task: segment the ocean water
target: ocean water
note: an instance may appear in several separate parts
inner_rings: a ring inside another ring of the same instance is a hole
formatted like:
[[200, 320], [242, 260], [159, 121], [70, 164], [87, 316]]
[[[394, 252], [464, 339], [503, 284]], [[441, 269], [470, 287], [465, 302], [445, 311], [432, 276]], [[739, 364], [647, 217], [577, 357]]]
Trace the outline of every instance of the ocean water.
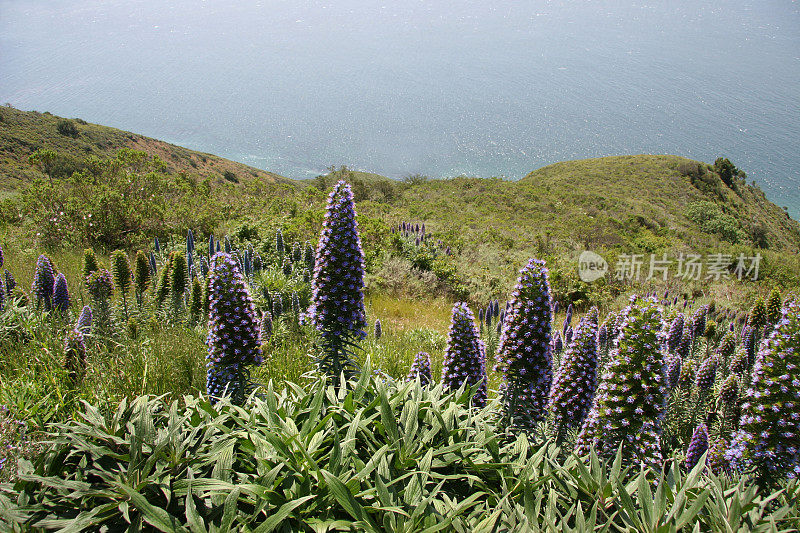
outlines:
[[620, 154], [673, 153], [710, 162], [722, 154], [748, 173], [774, 201], [800, 217], [800, 4], [787, 0], [553, 1], [485, 0], [326, 1], [208, 0], [204, 1], [106, 0], [0, 0], [0, 102], [118, 127], [220, 155], [295, 178], [314, 177], [330, 165], [346, 165], [399, 178], [416, 172], [438, 178], [462, 174], [516, 179], [541, 166], [563, 160]]

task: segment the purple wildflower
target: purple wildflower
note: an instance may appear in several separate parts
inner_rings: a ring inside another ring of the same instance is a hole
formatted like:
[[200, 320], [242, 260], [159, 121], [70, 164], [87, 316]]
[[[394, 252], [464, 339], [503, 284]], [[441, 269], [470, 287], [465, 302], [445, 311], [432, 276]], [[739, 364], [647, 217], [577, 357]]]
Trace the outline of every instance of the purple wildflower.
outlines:
[[364, 281], [364, 256], [359, 235], [351, 186], [344, 181], [339, 181], [329, 196], [328, 205], [318, 246], [312, 282], [312, 302], [308, 312], [308, 317], [325, 338], [343, 338], [353, 336], [364, 339], [366, 324], [363, 293]]
[[552, 321], [550, 288], [547, 269], [544, 260], [530, 259], [527, 265], [523, 268], [513, 291], [498, 346], [496, 370], [503, 372], [504, 376], [503, 402], [505, 414], [512, 424], [529, 429], [545, 417], [552, 381], [552, 358], [551, 335]]
[[68, 312], [70, 305], [70, 298], [66, 279], [63, 273], [59, 273], [54, 282], [53, 299], [53, 309], [64, 315]]
[[791, 478], [800, 477], [800, 379], [797, 374], [800, 367], [800, 304], [792, 302], [785, 306], [782, 316], [769, 336], [761, 345], [752, 370], [752, 382], [743, 397], [739, 430], [735, 433], [727, 457], [739, 468], [754, 468], [760, 476], [770, 478], [785, 476]]
[[76, 324], [75, 329], [80, 330], [83, 334], [87, 334], [90, 332], [92, 324], [92, 311], [90, 306], [88, 305], [83, 307]]
[[553, 386], [550, 393], [550, 409], [554, 416], [554, 421], [560, 432], [569, 427], [580, 427], [591, 405], [594, 395], [597, 381], [598, 353], [596, 337], [597, 326], [595, 320], [582, 321], [576, 328], [574, 341], [567, 348], [553, 382]]
[[665, 411], [665, 396], [662, 358], [659, 349], [663, 335], [661, 328], [661, 311], [655, 300], [634, 297], [621, 314], [620, 334], [600, 377], [592, 407], [579, 433], [576, 448], [579, 453], [586, 454], [593, 447], [601, 457], [613, 457], [621, 444], [625, 458], [630, 458], [638, 462], [654, 466], [661, 460], [660, 445], [661, 421]]
[[427, 385], [432, 382], [432, 378], [430, 357], [427, 352], [419, 352], [416, 356], [410, 368], [407, 379], [408, 381], [412, 381], [419, 378], [421, 385]]
[[667, 347], [670, 352], [674, 353], [677, 349], [683, 336], [684, 328], [684, 318], [683, 314], [679, 314], [671, 323], [667, 336]]
[[218, 253], [213, 257], [210, 275], [210, 308], [208, 325], [209, 331], [207, 339], [208, 351], [207, 358], [207, 390], [212, 399], [229, 393], [235, 403], [242, 404], [251, 386], [247, 366], [261, 364], [262, 360], [258, 327], [252, 300], [243, 276], [230, 254]]
[[37, 260], [32, 287], [32, 294], [35, 298], [37, 307], [41, 306], [48, 312], [52, 309], [52, 302], [55, 279], [55, 276], [51, 261], [46, 255], [42, 254]]
[[474, 316], [466, 303], [455, 303], [452, 312], [452, 320], [449, 332], [448, 342], [444, 356], [442, 380], [446, 388], [452, 391], [457, 389], [464, 385], [470, 386], [479, 385], [473, 399], [473, 404], [478, 407], [483, 407], [487, 399], [487, 378], [485, 364], [485, 350], [474, 321]]
[[688, 470], [692, 470], [699, 462], [702, 457], [709, 449], [709, 438], [708, 431], [705, 425], [701, 423], [695, 430], [686, 453], [686, 466]]

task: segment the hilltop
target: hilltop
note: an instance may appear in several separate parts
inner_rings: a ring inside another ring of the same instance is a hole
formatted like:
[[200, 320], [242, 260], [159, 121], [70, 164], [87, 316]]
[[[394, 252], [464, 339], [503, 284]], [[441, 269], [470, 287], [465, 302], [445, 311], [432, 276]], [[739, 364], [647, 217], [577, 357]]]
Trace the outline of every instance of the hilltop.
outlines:
[[40, 172], [29, 163], [29, 156], [38, 150], [53, 150], [60, 156], [55, 169], [60, 177], [80, 168], [83, 160], [88, 157], [108, 158], [115, 156], [120, 149], [140, 150], [159, 157], [166, 163], [168, 172], [173, 173], [183, 172], [213, 178], [216, 182], [246, 180], [252, 177], [259, 177], [269, 181], [282, 182], [287, 180], [281, 176], [213, 155], [192, 150], [152, 138], [106, 126], [89, 123], [79, 118], [71, 119], [59, 117], [46, 112], [22, 111], [12, 107], [0, 107], [0, 192], [15, 190]]

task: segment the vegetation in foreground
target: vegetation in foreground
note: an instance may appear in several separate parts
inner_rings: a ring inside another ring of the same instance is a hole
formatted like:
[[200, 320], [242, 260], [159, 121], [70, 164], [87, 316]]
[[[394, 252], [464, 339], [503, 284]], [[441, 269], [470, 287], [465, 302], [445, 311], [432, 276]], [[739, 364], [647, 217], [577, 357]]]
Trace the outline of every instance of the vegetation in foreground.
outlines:
[[[199, 250], [190, 231], [184, 248], [138, 255], [132, 268], [125, 253], [113, 253], [111, 271], [103, 269], [90, 249], [84, 256], [85, 287], [92, 300], [73, 324], [67, 280], [46, 254], [37, 259], [30, 295], [13, 286], [3, 325], [24, 335], [6, 346], [25, 349], [25, 331], [52, 339], [66, 333], [61, 367], [13, 363], [6, 368], [19, 374], [1, 390], [16, 400], [16, 413], [54, 406], [42, 450], [29, 463], [22, 453], [14, 457], [19, 467], [12, 485], [4, 485], [1, 503], [8, 524], [46, 528], [106, 528], [313, 530], [415, 530], [447, 528], [463, 531], [574, 527], [578, 530], [797, 529], [797, 448], [796, 369], [800, 335], [800, 306], [775, 291], [740, 320], [726, 310], [700, 305], [689, 315], [689, 301], [665, 295], [632, 298], [625, 308], [604, 318], [593, 308], [573, 327], [574, 306], [567, 306], [563, 325], [555, 330], [552, 318], [558, 311], [543, 262], [530, 260], [506, 306], [494, 302], [475, 317], [465, 304], [455, 304], [439, 385], [424, 355], [416, 354], [410, 381], [373, 371], [359, 344], [367, 335], [362, 252], [350, 188], [341, 181], [331, 193], [317, 250], [290, 247], [278, 232], [274, 249], [278, 261], [264, 261], [260, 254], [212, 239]], [[120, 347], [141, 336], [136, 319], [148, 316], [174, 327], [207, 335], [207, 397], [192, 398], [177, 390], [174, 399], [139, 397], [85, 404], [79, 418], [73, 417], [92, 352], [113, 357]], [[257, 370], [282, 324], [313, 356], [315, 370], [304, 375], [305, 386], [258, 387]], [[30, 403], [23, 390], [43, 378], [51, 380], [49, 394]], [[490, 389], [486, 362], [496, 359], [500, 387]], [[371, 345], [385, 341], [382, 325], [373, 330]], [[294, 283], [290, 296], [268, 288]]]
[[[588, 529], [607, 530], [799, 530], [797, 503], [797, 309], [793, 294], [800, 285], [800, 227], [724, 157], [709, 165], [673, 156], [630, 156], [563, 163], [535, 171], [518, 183], [464, 177], [439, 181], [413, 175], [401, 183], [342, 168], [308, 182], [292, 182], [201, 154], [79, 121], [1, 108], [0, 245], [5, 252], [0, 319], [0, 463], [2, 520], [16, 528], [247, 530], [449, 529], [462, 530]], [[623, 254], [717, 253], [763, 257], [759, 282], [709, 278], [627, 281], [610, 276], [589, 285], [576, 275], [577, 254], [589, 248], [613, 264]], [[326, 189], [341, 178], [351, 180], [360, 215], [341, 186], [325, 207]]]

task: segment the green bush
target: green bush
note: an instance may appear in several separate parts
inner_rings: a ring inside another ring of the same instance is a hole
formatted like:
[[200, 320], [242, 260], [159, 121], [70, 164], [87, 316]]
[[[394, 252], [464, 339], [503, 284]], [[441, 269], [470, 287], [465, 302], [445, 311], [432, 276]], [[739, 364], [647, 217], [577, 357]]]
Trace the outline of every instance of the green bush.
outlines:
[[56, 128], [58, 132], [62, 135], [66, 136], [75, 137], [78, 135], [78, 129], [74, 122], [67, 119], [63, 119], [58, 121]]
[[580, 531], [790, 531], [798, 526], [798, 484], [793, 481], [770, 497], [762, 496], [746, 478], [716, 477], [699, 466], [686, 475], [672, 458], [660, 473], [623, 466], [619, 455], [607, 464], [592, 453], [588, 458], [560, 457], [558, 448], [548, 442], [534, 442], [527, 435], [506, 436], [494, 425], [493, 404], [481, 411], [467, 407], [468, 391], [445, 394], [440, 386], [422, 387], [417, 383], [396, 384], [375, 379], [368, 367], [359, 380], [340, 390], [319, 380], [305, 389], [291, 384], [283, 392], [266, 387], [244, 407], [192, 397], [169, 403], [160, 398], [140, 397], [105, 413], [87, 404], [81, 420], [54, 426], [47, 436], [52, 445], [32, 463], [20, 459], [23, 476], [12, 485], [0, 485], [0, 520], [6, 527], [85, 530], [348, 531], [507, 531], [556, 530], [572, 524]]
[[719, 205], [713, 202], [705, 201], [691, 203], [687, 208], [687, 217], [691, 220], [699, 225], [700, 229], [704, 232], [718, 235], [725, 240], [735, 244], [747, 240], [746, 234], [742, 231], [738, 222], [734, 217], [723, 212]]

